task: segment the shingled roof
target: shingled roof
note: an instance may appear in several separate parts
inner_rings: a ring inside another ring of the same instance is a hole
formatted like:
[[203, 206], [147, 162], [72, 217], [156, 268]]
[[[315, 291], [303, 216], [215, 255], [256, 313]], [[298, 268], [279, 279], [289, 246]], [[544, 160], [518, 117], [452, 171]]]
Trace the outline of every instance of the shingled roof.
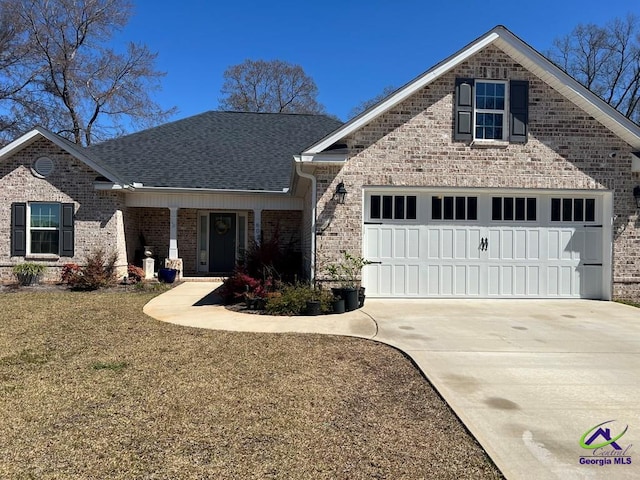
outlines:
[[289, 186], [293, 157], [340, 126], [341, 121], [322, 115], [253, 113], [211, 111], [88, 147], [88, 153], [128, 183], [142, 183], [144, 187], [191, 188], [260, 191], [282, 191]]

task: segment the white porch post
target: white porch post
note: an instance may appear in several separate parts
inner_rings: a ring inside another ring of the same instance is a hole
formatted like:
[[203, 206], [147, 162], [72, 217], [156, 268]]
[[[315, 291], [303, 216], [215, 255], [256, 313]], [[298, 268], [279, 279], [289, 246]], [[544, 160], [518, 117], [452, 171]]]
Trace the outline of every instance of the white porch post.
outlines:
[[177, 229], [178, 221], [177, 217], [178, 211], [178, 207], [169, 207], [170, 213], [170, 228], [169, 251], [169, 259], [174, 260], [179, 258], [178, 254], [177, 233]]
[[255, 209], [253, 210], [254, 216], [254, 239], [256, 244], [260, 244], [261, 242], [261, 216], [262, 210], [260, 209]]

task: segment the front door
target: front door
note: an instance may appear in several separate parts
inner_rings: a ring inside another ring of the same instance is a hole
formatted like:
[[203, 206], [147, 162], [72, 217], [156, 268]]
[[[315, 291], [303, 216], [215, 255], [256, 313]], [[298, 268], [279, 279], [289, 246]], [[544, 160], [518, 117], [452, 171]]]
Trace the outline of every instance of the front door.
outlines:
[[229, 273], [233, 271], [236, 263], [236, 213], [210, 213], [209, 224], [209, 271], [212, 273]]

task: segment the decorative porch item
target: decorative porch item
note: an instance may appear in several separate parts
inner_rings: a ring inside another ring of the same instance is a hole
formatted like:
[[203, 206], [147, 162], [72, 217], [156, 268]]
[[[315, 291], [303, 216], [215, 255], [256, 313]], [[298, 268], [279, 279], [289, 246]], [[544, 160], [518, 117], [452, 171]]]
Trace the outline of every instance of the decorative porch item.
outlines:
[[159, 282], [171, 284], [175, 282], [177, 271], [179, 270], [170, 268], [160, 268], [158, 272], [158, 280]]

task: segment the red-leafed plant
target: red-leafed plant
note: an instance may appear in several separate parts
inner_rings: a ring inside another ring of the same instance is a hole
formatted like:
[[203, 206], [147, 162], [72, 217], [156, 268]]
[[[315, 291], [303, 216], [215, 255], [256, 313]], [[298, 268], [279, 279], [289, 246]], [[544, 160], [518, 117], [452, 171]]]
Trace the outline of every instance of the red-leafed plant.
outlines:
[[68, 263], [63, 266], [61, 272], [61, 282], [69, 285], [70, 281], [72, 281], [74, 276], [78, 275], [81, 270], [81, 268], [78, 264], [74, 263]]
[[144, 274], [144, 270], [141, 268], [134, 265], [129, 264], [128, 267], [128, 280], [134, 283], [137, 283], [143, 280], [145, 276]]

